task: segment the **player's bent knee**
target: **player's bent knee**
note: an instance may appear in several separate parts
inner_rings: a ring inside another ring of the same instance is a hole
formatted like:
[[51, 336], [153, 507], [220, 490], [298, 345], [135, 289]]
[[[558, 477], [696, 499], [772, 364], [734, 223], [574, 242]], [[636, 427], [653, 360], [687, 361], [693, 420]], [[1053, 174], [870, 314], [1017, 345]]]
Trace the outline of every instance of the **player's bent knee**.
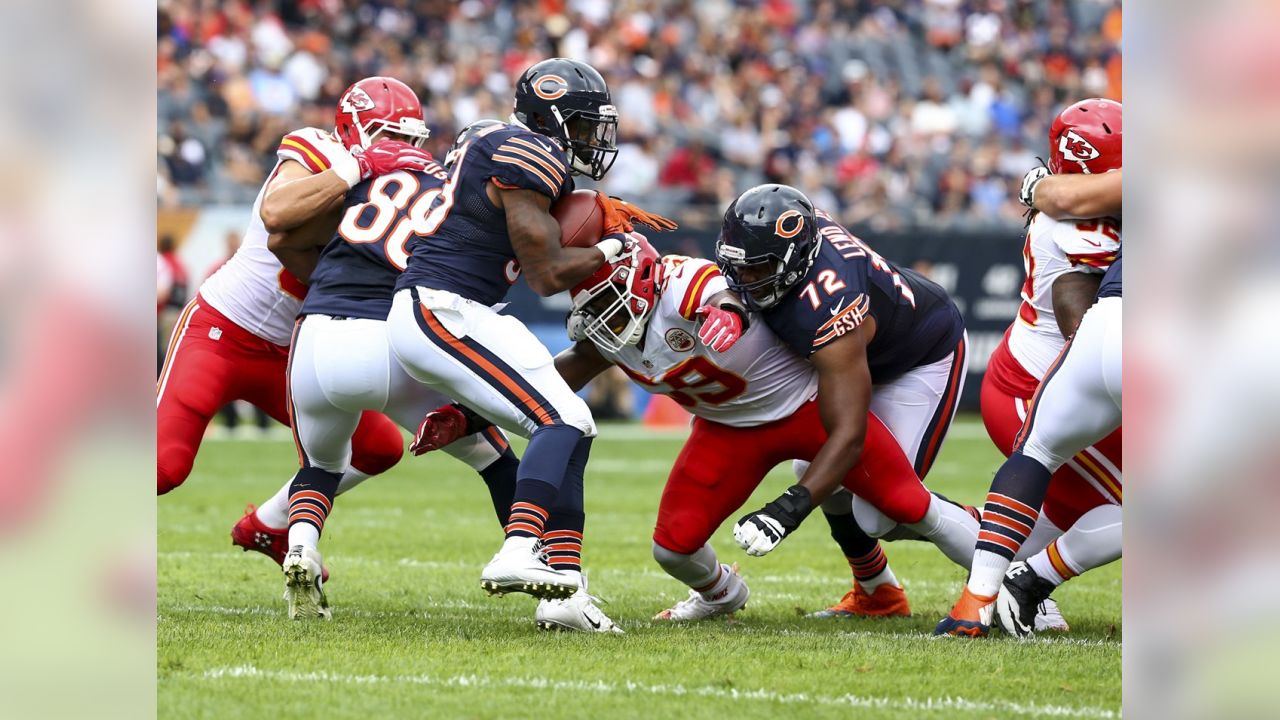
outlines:
[[[658, 557], [659, 549], [668, 556], [681, 555], [686, 556], [695, 553], [706, 543], [708, 537], [694, 532], [690, 532], [692, 518], [685, 516], [678, 516], [656, 528], [653, 538], [655, 560], [663, 565], [663, 560]], [[674, 532], [667, 527], [679, 528], [679, 532]]]
[[362, 418], [352, 439], [351, 466], [368, 475], [375, 475], [383, 473], [395, 466], [404, 455], [404, 440], [399, 429], [392, 421], [381, 414], [366, 412]]
[[190, 453], [172, 450], [160, 450], [157, 457], [157, 463], [158, 495], [163, 495], [182, 485], [190, 474], [193, 466], [194, 458]]
[[576, 395], [572, 395], [572, 400], [566, 400], [556, 405], [562, 423], [576, 428], [583, 433], [585, 437], [593, 437], [597, 435], [597, 428], [590, 410], [586, 403]]
[[852, 503], [852, 511], [856, 522], [869, 537], [876, 538], [884, 537], [899, 524], [864, 499], [854, 495]]

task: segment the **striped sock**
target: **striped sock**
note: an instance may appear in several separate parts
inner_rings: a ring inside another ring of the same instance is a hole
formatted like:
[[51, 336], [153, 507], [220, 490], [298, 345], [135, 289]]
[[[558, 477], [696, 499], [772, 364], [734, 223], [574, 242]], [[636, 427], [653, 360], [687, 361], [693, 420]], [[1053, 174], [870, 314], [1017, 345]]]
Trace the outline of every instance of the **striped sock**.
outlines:
[[338, 473], [332, 473], [313, 467], [300, 469], [291, 484], [289, 499], [289, 544], [316, 547], [328, 516], [332, 509], [333, 502], [341, 477]]
[[1036, 522], [1051, 476], [1050, 471], [1037, 461], [1019, 453], [1014, 453], [1003, 464], [993, 480], [983, 511], [969, 579], [967, 585], [972, 593], [983, 596], [991, 596], [997, 592], [1010, 563], [1021, 548]]
[[888, 583], [894, 586], [898, 585], [897, 580], [889, 566], [887, 557], [877, 541], [872, 551], [862, 556], [846, 558], [856, 581], [868, 594], [874, 593], [879, 586]]
[[548, 516], [548, 512], [537, 504], [527, 502], [517, 501], [512, 504], [508, 522], [505, 527], [506, 538], [519, 537], [525, 537], [542, 538]]
[[1059, 545], [1059, 538], [1050, 543], [1046, 548], [1029, 559], [1028, 564], [1037, 575], [1055, 585], [1059, 585], [1079, 574], [1079, 570], [1074, 567]]
[[544, 543], [543, 549], [547, 556], [549, 566], [556, 570], [580, 572], [581, 568], [581, 557], [583, 536], [581, 532], [570, 530], [548, 530], [542, 537]]

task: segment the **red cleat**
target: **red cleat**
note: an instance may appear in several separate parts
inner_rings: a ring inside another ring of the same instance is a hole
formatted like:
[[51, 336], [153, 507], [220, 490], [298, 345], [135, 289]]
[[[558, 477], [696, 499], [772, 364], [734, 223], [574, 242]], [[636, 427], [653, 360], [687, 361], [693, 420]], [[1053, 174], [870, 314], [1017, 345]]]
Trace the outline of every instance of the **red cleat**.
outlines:
[[446, 405], [428, 413], [420, 424], [413, 440], [409, 446], [409, 451], [416, 456], [440, 449], [467, 435], [467, 418], [455, 405]]
[[[277, 529], [266, 526], [256, 516], [256, 507], [251, 504], [246, 507], [246, 514], [236, 523], [231, 532], [233, 545], [241, 547], [246, 551], [252, 550], [264, 554], [281, 566], [289, 549], [287, 529]], [[322, 567], [322, 582], [327, 582], [329, 577], [327, 567]]]

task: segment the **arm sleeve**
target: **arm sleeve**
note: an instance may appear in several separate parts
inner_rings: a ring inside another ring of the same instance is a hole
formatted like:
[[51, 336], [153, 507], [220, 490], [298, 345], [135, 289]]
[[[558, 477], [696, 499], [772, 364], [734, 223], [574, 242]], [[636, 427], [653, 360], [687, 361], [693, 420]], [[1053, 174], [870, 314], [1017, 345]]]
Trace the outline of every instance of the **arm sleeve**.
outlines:
[[290, 133], [282, 138], [277, 150], [277, 157], [281, 160], [293, 160], [308, 168], [311, 172], [316, 174], [332, 168], [335, 153], [347, 153], [346, 149], [329, 135], [315, 128], [305, 128]]
[[664, 295], [670, 298], [677, 313], [685, 320], [694, 320], [698, 309], [717, 293], [728, 289], [727, 283], [716, 265], [708, 260], [692, 259], [683, 262], [675, 268], [664, 291]]
[[1054, 242], [1064, 254], [1074, 271], [1101, 273], [1113, 262], [1120, 247], [1120, 229], [1113, 221], [1105, 219], [1064, 221], [1055, 224], [1053, 234]]
[[528, 189], [544, 194], [554, 200], [562, 194], [569, 181], [569, 173], [563, 152], [544, 139], [538, 138], [531, 133], [519, 133], [492, 141], [496, 144], [490, 156], [491, 164], [490, 177], [499, 186], [508, 189]]

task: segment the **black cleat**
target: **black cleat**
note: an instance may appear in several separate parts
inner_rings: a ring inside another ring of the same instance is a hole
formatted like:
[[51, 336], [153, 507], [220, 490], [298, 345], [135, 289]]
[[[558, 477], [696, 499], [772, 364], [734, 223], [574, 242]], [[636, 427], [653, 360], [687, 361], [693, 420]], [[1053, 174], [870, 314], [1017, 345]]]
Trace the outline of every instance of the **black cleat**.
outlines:
[[1038, 576], [1031, 567], [1024, 562], [1019, 561], [1011, 564], [1004, 578], [996, 603], [996, 615], [998, 624], [1008, 634], [1019, 637], [1026, 637], [1032, 635], [1036, 628], [1036, 617], [1045, 602], [1056, 587], [1053, 583]]

